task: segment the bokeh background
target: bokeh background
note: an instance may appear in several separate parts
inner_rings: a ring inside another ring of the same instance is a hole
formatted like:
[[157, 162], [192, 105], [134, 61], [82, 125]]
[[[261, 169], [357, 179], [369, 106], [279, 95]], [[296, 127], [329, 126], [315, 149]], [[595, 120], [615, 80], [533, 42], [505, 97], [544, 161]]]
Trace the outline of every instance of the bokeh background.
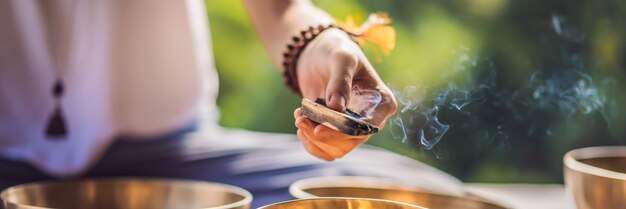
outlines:
[[[620, 0], [405, 0], [399, 1], [361, 0], [319, 0], [313, 2], [341, 21], [350, 15], [364, 20], [370, 12], [384, 11], [389, 14], [397, 31], [397, 47], [390, 55], [374, 62], [377, 52], [366, 47], [366, 52], [381, 76], [397, 93], [402, 110], [391, 119], [385, 131], [373, 137], [368, 143], [414, 158], [441, 169], [464, 181], [475, 182], [562, 182], [562, 157], [565, 152], [575, 148], [600, 145], [626, 145], [626, 1]], [[217, 66], [220, 76], [220, 94], [218, 102], [223, 126], [270, 132], [294, 133], [292, 112], [299, 104], [299, 98], [284, 88], [276, 66], [272, 65], [250, 23], [241, 1], [223, 0], [206, 0]]]

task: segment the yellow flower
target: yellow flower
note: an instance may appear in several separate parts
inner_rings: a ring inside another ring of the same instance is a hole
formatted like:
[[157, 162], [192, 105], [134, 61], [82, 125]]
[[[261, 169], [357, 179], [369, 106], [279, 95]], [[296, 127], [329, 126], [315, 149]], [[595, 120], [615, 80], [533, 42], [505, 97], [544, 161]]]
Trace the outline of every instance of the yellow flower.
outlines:
[[382, 13], [378, 12], [370, 15], [366, 21], [359, 27], [357, 27], [352, 16], [348, 16], [345, 22], [343, 23], [338, 22], [338, 25], [348, 32], [353, 34], [357, 36], [356, 40], [359, 45], [363, 46], [366, 41], [373, 43], [383, 54], [388, 55], [393, 48], [395, 48], [396, 35], [394, 27], [387, 25], [392, 22], [386, 13]]

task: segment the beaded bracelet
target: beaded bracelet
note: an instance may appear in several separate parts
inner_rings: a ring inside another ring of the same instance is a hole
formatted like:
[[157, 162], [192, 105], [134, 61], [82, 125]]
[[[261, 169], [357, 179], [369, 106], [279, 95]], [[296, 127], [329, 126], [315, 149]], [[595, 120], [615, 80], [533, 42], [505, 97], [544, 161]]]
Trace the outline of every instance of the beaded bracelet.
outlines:
[[297, 63], [300, 56], [308, 44], [324, 31], [328, 29], [333, 28], [339, 29], [345, 32], [354, 40], [356, 35], [346, 31], [340, 27], [332, 24], [328, 25], [320, 25], [316, 27], [310, 27], [306, 30], [300, 31], [299, 35], [294, 36], [289, 44], [287, 44], [286, 50], [283, 54], [283, 69], [284, 67], [283, 76], [286, 84], [292, 91], [296, 93], [301, 94], [297, 77]]

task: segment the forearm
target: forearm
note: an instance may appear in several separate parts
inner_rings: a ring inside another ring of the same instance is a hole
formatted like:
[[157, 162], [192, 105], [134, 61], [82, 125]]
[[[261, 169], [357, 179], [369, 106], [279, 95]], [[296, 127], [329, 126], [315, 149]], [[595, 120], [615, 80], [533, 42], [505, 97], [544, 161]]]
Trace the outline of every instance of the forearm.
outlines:
[[281, 66], [282, 54], [285, 50], [286, 45], [292, 37], [310, 26], [325, 25], [333, 23], [333, 19], [323, 11], [317, 8], [308, 0], [244, 0], [244, 3], [253, 24], [260, 36], [272, 60], [277, 66]]

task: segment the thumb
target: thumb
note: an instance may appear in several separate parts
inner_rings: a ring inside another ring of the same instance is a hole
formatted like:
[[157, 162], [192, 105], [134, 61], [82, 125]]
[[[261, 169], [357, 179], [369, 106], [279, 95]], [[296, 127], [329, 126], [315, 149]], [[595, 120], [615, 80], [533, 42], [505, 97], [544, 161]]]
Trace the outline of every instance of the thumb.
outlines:
[[327, 86], [326, 93], [326, 103], [329, 108], [339, 111], [343, 111], [346, 107], [349, 100], [350, 95], [352, 86], [352, 82], [358, 63], [358, 61], [355, 55], [348, 52], [339, 52], [334, 55], [334, 62], [330, 62], [329, 70], [331, 70], [330, 79]]

